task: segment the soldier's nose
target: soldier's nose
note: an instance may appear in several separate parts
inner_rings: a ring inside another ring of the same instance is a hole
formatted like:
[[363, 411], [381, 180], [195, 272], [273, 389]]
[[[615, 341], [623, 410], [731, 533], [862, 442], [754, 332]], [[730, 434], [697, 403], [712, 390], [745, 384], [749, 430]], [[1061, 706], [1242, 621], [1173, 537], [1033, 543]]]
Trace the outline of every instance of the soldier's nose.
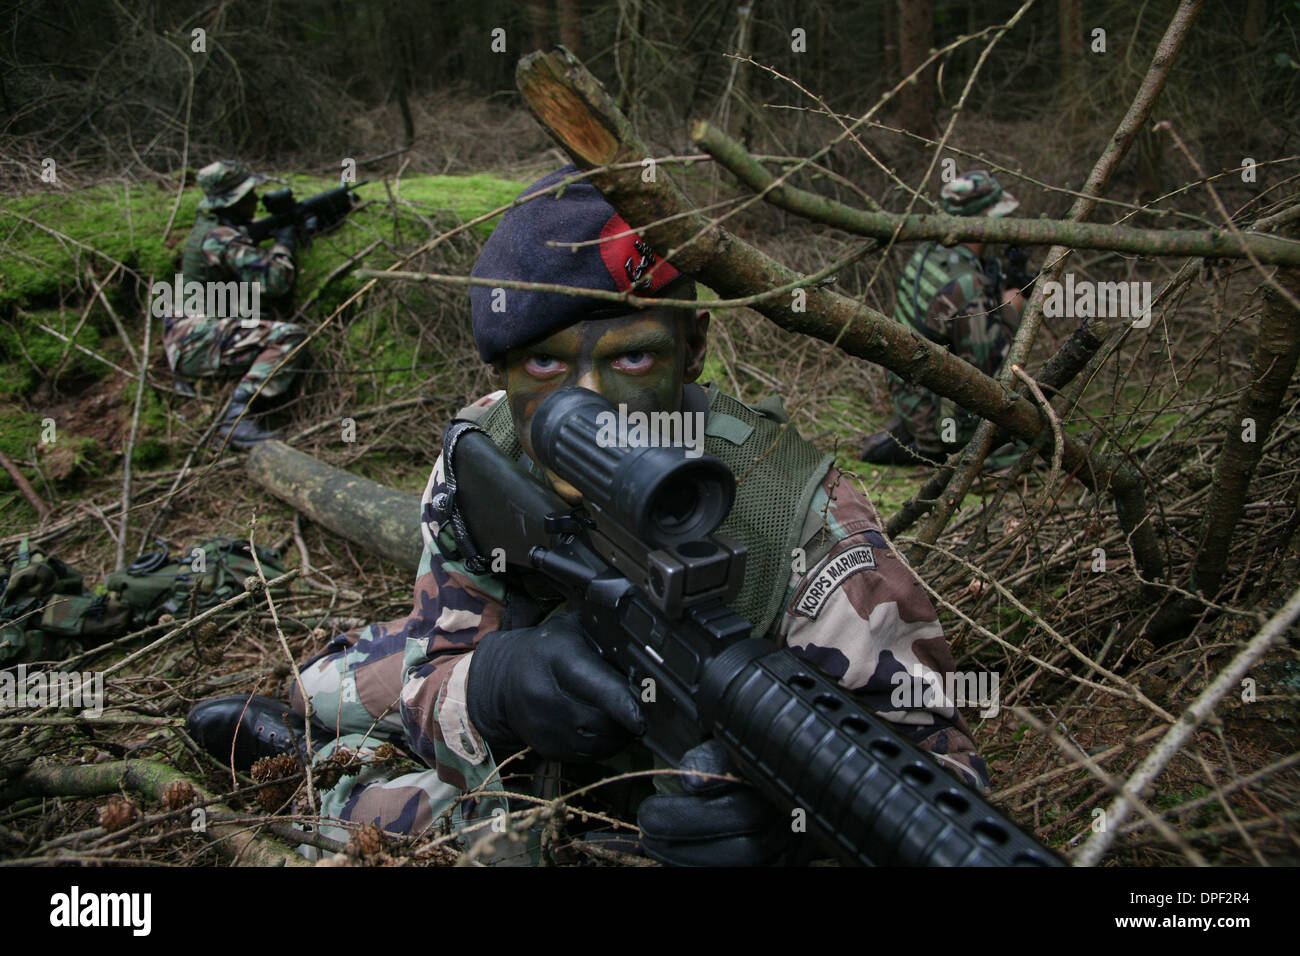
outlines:
[[576, 384], [578, 387], [585, 388], [598, 393], [600, 392], [600, 381], [598, 376], [594, 370], [589, 370], [580, 376]]

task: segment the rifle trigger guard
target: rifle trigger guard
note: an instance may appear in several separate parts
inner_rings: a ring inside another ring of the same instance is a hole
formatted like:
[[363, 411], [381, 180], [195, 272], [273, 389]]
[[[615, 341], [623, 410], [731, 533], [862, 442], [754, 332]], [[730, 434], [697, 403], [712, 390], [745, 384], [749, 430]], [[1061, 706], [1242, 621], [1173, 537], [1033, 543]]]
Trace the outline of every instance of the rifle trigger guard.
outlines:
[[472, 422], [466, 421], [453, 421], [444, 434], [443, 443], [443, 461], [446, 492], [435, 495], [432, 503], [435, 510], [444, 523], [450, 526], [461, 560], [471, 573], [482, 574], [489, 570], [490, 562], [477, 549], [469, 533], [462, 516], [456, 506], [455, 498], [458, 486], [453, 462], [456, 444], [466, 432], [475, 431], [487, 436], [487, 432]]

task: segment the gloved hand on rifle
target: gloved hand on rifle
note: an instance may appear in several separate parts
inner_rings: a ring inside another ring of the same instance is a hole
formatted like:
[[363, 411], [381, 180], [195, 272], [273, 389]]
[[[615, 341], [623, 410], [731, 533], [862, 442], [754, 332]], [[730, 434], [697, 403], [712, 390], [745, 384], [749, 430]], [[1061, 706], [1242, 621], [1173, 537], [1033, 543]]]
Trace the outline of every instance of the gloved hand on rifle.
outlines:
[[577, 613], [565, 613], [534, 627], [492, 633], [482, 638], [475, 647], [467, 678], [466, 695], [470, 720], [499, 759], [528, 745], [546, 759], [588, 761], [604, 759], [623, 749], [632, 738], [645, 732], [644, 720], [638, 702], [623, 677], [586, 644]]
[[680, 866], [765, 866], [783, 863], [793, 840], [792, 818], [775, 808], [752, 786], [697, 774], [740, 776], [718, 740], [709, 740], [686, 752], [679, 769], [693, 771], [681, 777], [684, 794], [657, 794], [642, 801], [638, 811], [642, 847], [647, 855], [663, 863]]
[[1001, 269], [1006, 283], [1006, 288], [1014, 288], [1020, 291], [1022, 295], [1028, 296], [1038, 276], [1038, 272], [1029, 272], [1028, 254], [1022, 249], [1018, 247], [1009, 247], [1005, 254], [1006, 265]]
[[298, 235], [296, 226], [291, 224], [278, 227], [273, 234], [275, 243], [287, 247], [292, 254], [296, 250], [298, 243]]

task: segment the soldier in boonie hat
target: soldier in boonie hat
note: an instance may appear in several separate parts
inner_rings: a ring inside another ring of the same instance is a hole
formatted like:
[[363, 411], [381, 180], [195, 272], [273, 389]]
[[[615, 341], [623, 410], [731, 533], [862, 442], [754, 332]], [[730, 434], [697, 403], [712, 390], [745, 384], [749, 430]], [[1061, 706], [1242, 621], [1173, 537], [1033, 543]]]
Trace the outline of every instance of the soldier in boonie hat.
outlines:
[[[984, 242], [971, 240], [948, 247], [933, 241], [921, 243], [904, 268], [897, 284], [893, 320], [909, 326], [991, 376], [1000, 370], [1020, 321], [1025, 302], [1020, 288], [1006, 284], [1000, 259], [983, 260]], [[906, 465], [935, 463], [970, 440], [979, 419], [935, 392], [911, 383], [891, 372], [888, 376], [894, 411], [882, 430], [863, 439], [858, 458], [874, 464]], [[1020, 203], [987, 170], [969, 170], [941, 188], [943, 212], [956, 216], [1007, 217]]]
[[198, 205], [201, 210], [212, 210], [226, 208], [235, 204], [251, 190], [265, 181], [265, 177], [254, 173], [245, 165], [236, 161], [218, 160], [207, 165], [198, 173], [197, 184], [205, 195]]
[[951, 215], [966, 216], [982, 215], [995, 218], [1007, 216], [1019, 206], [1019, 202], [1012, 194], [1005, 190], [992, 174], [984, 170], [973, 170], [946, 184], [941, 191], [942, 206], [945, 212]]
[[220, 159], [201, 168], [196, 181], [203, 194], [194, 226], [182, 246], [180, 282], [206, 290], [237, 290], [195, 297], [216, 306], [218, 315], [174, 305], [162, 309], [164, 350], [179, 384], [205, 377], [236, 375], [241, 377], [216, 433], [238, 449], [279, 435], [261, 428], [248, 414], [256, 395], [259, 401], [276, 399], [288, 390], [304, 357], [293, 349], [307, 335], [302, 326], [276, 318], [291, 312], [292, 292], [296, 277], [296, 228], [290, 223], [276, 229], [269, 249], [260, 248], [247, 231], [258, 202], [254, 189], [266, 180], [244, 164]]

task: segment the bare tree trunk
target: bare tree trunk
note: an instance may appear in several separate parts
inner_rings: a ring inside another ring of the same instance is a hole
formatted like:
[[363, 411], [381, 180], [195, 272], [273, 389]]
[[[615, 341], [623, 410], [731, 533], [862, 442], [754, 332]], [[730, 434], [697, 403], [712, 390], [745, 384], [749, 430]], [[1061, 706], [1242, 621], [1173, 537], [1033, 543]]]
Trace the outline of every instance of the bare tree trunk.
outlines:
[[[903, 76], [908, 75], [927, 59], [933, 44], [933, 20], [930, 0], [899, 0], [899, 37], [900, 71]], [[905, 85], [899, 93], [901, 124], [920, 136], [933, 138], [935, 134], [935, 89], [934, 68], [932, 64], [921, 72], [912, 83]]]
[[556, 7], [559, 26], [560, 42], [577, 56], [581, 56], [581, 19], [577, 0], [556, 0]]
[[1242, 39], [1249, 44], [1258, 43], [1261, 38], [1263, 25], [1267, 11], [1267, 0], [1248, 0], [1242, 26]]
[[548, 32], [548, 5], [546, 0], [528, 0], [527, 5], [528, 20], [530, 31], [529, 49], [534, 51], [546, 48]]
[[[1264, 287], [1259, 337], [1251, 366], [1250, 382], [1229, 425], [1216, 465], [1194, 579], [1195, 588], [1211, 600], [1216, 597], [1225, 575], [1230, 544], [1243, 510], [1250, 483], [1300, 358], [1300, 314], [1271, 286]], [[1279, 270], [1278, 282], [1294, 293], [1300, 293], [1300, 269]]]
[[1083, 39], [1082, 0], [1058, 0], [1059, 50], [1060, 59], [1062, 112], [1068, 141], [1073, 146], [1078, 144], [1084, 131], [1085, 97], [1082, 68], [1085, 52]]
[[884, 81], [886, 89], [891, 88], [900, 79], [899, 64], [899, 32], [897, 10], [894, 0], [888, 0], [882, 6], [882, 52], [884, 67]]

